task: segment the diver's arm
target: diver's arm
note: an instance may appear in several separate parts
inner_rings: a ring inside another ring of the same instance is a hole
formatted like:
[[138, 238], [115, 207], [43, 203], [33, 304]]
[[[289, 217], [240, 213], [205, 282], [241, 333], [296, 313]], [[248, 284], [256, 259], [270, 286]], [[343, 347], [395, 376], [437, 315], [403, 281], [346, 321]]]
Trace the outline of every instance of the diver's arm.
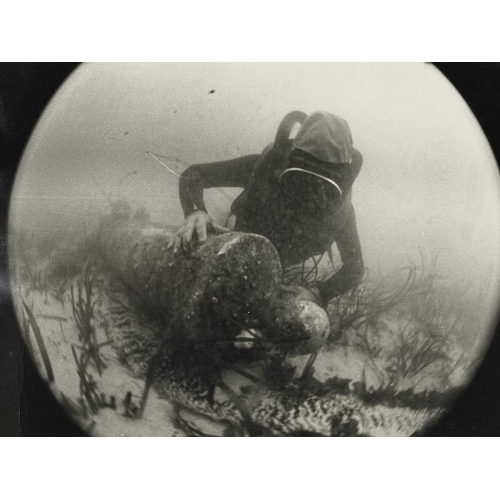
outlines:
[[331, 299], [347, 291], [355, 286], [361, 281], [364, 270], [364, 266], [361, 248], [356, 223], [354, 209], [351, 204], [346, 214], [346, 220], [339, 235], [336, 239], [336, 243], [342, 260], [342, 267], [328, 280], [318, 284], [318, 289], [323, 303], [326, 304]]
[[232, 160], [205, 164], [195, 164], [184, 171], [180, 178], [179, 185], [179, 192], [181, 204], [186, 218], [184, 223], [178, 230], [174, 245], [174, 254], [181, 246], [187, 249], [194, 235], [200, 243], [206, 241], [208, 229], [217, 234], [230, 231], [216, 223], [208, 213], [203, 198], [203, 189], [214, 187], [246, 187], [250, 182], [255, 165], [261, 155], [249, 155]]
[[228, 161], [224, 161], [205, 164], [195, 164], [191, 166], [182, 173], [179, 183], [179, 192], [181, 205], [186, 217], [198, 209], [207, 212], [203, 197], [203, 192], [205, 188], [220, 187], [239, 187], [243, 188], [247, 186], [250, 180], [254, 168], [261, 155], [249, 155]]

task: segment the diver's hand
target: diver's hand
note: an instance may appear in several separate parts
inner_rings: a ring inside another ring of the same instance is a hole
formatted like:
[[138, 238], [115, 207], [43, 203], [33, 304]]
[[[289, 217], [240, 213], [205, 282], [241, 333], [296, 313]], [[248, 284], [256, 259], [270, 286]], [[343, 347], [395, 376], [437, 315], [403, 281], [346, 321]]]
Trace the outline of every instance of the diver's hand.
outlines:
[[184, 222], [177, 232], [177, 236], [174, 245], [174, 254], [181, 246], [185, 249], [187, 248], [192, 240], [194, 234], [196, 233], [198, 243], [206, 242], [208, 230], [216, 234], [221, 234], [229, 232], [231, 230], [218, 224], [203, 210], [197, 210], [186, 217]]
[[313, 302], [322, 307], [324, 306], [320, 293], [317, 287], [312, 286], [307, 288], [299, 285], [282, 285], [279, 292], [280, 296], [283, 300], [291, 299], [296, 300], [308, 301]]

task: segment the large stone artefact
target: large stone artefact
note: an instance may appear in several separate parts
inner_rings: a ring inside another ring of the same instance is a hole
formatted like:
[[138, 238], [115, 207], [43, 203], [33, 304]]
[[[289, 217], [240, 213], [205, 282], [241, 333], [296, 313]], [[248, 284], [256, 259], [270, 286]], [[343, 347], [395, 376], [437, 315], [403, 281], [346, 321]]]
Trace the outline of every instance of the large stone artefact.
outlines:
[[98, 238], [100, 250], [109, 265], [124, 282], [172, 326], [170, 330], [187, 342], [192, 341], [233, 340], [245, 329], [258, 329], [265, 338], [275, 341], [296, 339], [313, 350], [328, 332], [328, 319], [323, 309], [311, 302], [283, 298], [280, 292], [280, 285], [282, 272], [279, 257], [274, 247], [264, 236], [234, 232], [222, 235], [210, 235], [204, 244], [192, 244], [188, 250], [180, 249], [174, 255], [173, 244], [175, 233], [166, 229], [154, 227], [145, 220], [130, 219], [128, 215], [115, 215], [102, 222]]

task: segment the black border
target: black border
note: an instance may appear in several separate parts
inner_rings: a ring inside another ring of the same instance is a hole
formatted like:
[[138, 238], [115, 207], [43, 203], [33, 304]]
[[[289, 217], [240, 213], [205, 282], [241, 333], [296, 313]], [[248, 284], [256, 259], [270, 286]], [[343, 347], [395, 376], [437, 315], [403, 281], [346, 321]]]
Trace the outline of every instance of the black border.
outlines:
[[[43, 110], [60, 85], [78, 65], [78, 63], [0, 63], [0, 286], [0, 436], [86, 436], [83, 432], [64, 412], [24, 351], [9, 295], [6, 291], [7, 282], [6, 227], [9, 198], [17, 167], [24, 148], [37, 121]], [[438, 424], [425, 433], [429, 436], [500, 436], [500, 392], [497, 387], [500, 373], [500, 335], [497, 327], [491, 346], [473, 381], [455, 405]], [[498, 163], [500, 155], [500, 63], [433, 63], [448, 78], [466, 101], [480, 123], [490, 143]]]

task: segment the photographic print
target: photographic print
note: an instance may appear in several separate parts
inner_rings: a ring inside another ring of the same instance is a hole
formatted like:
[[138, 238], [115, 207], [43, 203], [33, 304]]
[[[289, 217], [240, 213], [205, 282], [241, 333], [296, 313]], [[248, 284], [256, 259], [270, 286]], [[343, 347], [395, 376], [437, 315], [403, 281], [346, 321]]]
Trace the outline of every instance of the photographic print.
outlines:
[[78, 66], [58, 91], [37, 123], [19, 166], [10, 203], [8, 234], [11, 292], [23, 340], [40, 373], [63, 408], [85, 432], [97, 436], [408, 436], [421, 434], [444, 415], [471, 380], [486, 353], [498, 315], [500, 196], [497, 166], [488, 143], [472, 112], [448, 80], [432, 65], [417, 63], [95, 63]]

